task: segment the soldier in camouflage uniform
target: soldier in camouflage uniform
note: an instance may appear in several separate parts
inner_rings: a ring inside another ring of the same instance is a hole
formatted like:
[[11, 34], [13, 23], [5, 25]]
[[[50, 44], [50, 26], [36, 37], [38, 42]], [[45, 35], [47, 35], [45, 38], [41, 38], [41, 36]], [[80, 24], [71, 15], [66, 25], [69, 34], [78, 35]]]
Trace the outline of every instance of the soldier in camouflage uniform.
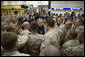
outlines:
[[62, 56], [84, 56], [84, 45], [77, 45], [79, 46], [69, 47], [63, 50]]
[[73, 47], [73, 52], [75, 52], [75, 55], [78, 56], [84, 56], [84, 30], [81, 30], [78, 35], [78, 37], [80, 44], [74, 48]]
[[[62, 45], [64, 41], [64, 39], [66, 35], [65, 35], [67, 31], [67, 29], [66, 29], [64, 24], [63, 23], [63, 18], [61, 17], [59, 18], [58, 19], [58, 24], [61, 25], [57, 28], [60, 28], [58, 30], [62, 30], [62, 32], [57, 34], [61, 35], [60, 36], [60, 45]], [[55, 31], [57, 32], [57, 30]], [[62, 34], [62, 38], [61, 36]]]
[[84, 30], [81, 30], [78, 34], [78, 39], [80, 43], [84, 44]]
[[83, 27], [85, 26], [80, 26], [75, 29], [77, 32], [78, 33], [85, 28]]
[[57, 37], [58, 35], [59, 40], [59, 44], [62, 45], [63, 43], [64, 38], [64, 34], [62, 30], [60, 28], [56, 28], [55, 31]]
[[57, 30], [54, 32], [58, 33], [60, 40], [60, 44], [62, 47], [62, 44], [68, 40], [66, 37], [65, 39], [67, 31], [70, 29], [71, 29], [72, 23], [71, 21], [68, 21], [64, 24], [66, 25], [61, 26], [54, 30]]
[[18, 23], [17, 26], [18, 30], [19, 29], [21, 35], [22, 30], [23, 31], [22, 27], [22, 23]]
[[32, 22], [30, 26], [31, 30], [31, 35], [29, 35], [27, 41], [24, 46], [24, 52], [27, 53], [28, 53], [32, 56], [39, 56], [41, 44], [44, 40], [46, 38], [44, 36], [37, 33], [37, 30], [38, 26], [36, 22]]
[[69, 47], [63, 50], [63, 55], [66, 56], [84, 56], [84, 30], [81, 30], [79, 34], [78, 35], [79, 40], [80, 44], [77, 46], [73, 47]]
[[63, 24], [63, 17], [61, 17], [57, 19], [58, 23], [60, 28], [62, 28], [66, 25]]
[[20, 33], [20, 35], [18, 35], [18, 43], [19, 51], [22, 52], [23, 52], [23, 48], [25, 47], [23, 47], [26, 42], [28, 38], [28, 36], [30, 33], [29, 29], [30, 27], [29, 22], [25, 22], [23, 23], [24, 31], [23, 29]]
[[21, 36], [22, 35], [30, 34], [30, 30], [29, 32], [30, 26], [29, 22], [24, 22], [23, 25], [24, 30], [21, 32]]
[[9, 21], [11, 20], [8, 18], [7, 18], [5, 22], [6, 25], [12, 27], [13, 25], [13, 23]]
[[44, 41], [44, 36], [42, 35], [36, 34], [38, 35], [29, 35], [27, 41], [24, 46], [24, 52], [27, 53], [28, 53], [32, 56], [39, 56], [41, 43]]
[[68, 50], [69, 47], [74, 47], [79, 45], [79, 42], [76, 37], [77, 37], [77, 32], [74, 30], [70, 30], [67, 32], [67, 36], [69, 40], [70, 41], [65, 42], [62, 46], [62, 56], [67, 56], [67, 54], [65, 54], [65, 52], [70, 53], [65, 50]]
[[79, 41], [77, 39], [77, 32], [74, 30], [70, 29], [67, 33], [67, 38], [70, 40], [66, 42], [63, 44], [63, 48], [64, 46], [65, 48], [70, 46], [74, 46], [79, 44]]
[[72, 22], [71, 21], [67, 21], [65, 24], [64, 35], [64, 37], [63, 41], [65, 42], [63, 42], [64, 44], [67, 40], [68, 42], [68, 39], [66, 35], [69, 30], [70, 30], [72, 26]]
[[53, 45], [49, 45], [46, 49], [45, 56], [61, 56], [60, 50], [58, 49]]
[[47, 20], [46, 28], [48, 32], [43, 36], [46, 36], [48, 38], [44, 38], [46, 39], [42, 42], [40, 50], [40, 56], [45, 56], [45, 54], [46, 50], [45, 50], [49, 45], [53, 45], [59, 49], [60, 47], [59, 40], [60, 42], [58, 34], [56, 37], [54, 26], [55, 23], [54, 20], [50, 19]]
[[[28, 54], [26, 54], [18, 52], [17, 49], [18, 48], [17, 45], [18, 41], [17, 43], [17, 34], [12, 32], [7, 32], [3, 34], [1, 41], [1, 45], [3, 48], [5, 52], [4, 52], [2, 56], [31, 56]], [[11, 44], [10, 45], [10, 43], [11, 43]]]
[[[78, 46], [80, 47], [77, 47], [79, 51], [78, 50], [79, 56], [84, 56], [84, 30], [81, 30], [78, 35], [78, 39], [80, 43]], [[76, 50], [75, 48], [74, 50]]]
[[72, 25], [72, 29], [76, 30], [77, 32], [78, 34], [80, 30], [84, 29], [83, 22], [83, 20], [81, 19], [76, 19], [74, 23], [74, 25]]

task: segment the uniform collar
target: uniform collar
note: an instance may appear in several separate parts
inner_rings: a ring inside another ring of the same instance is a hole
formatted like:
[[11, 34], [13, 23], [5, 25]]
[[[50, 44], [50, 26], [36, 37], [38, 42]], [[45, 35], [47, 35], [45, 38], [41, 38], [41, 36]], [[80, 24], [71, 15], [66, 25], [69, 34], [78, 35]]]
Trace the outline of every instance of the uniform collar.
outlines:
[[20, 52], [16, 51], [12, 51], [14, 52], [6, 52], [2, 55], [10, 56], [11, 55], [18, 54]]

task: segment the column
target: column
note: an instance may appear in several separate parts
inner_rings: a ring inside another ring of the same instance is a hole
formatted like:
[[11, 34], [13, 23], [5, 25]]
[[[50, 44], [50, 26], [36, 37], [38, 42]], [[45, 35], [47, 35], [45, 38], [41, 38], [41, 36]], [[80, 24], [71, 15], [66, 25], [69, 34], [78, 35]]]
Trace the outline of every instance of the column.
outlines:
[[[49, 3], [48, 8], [50, 10], [51, 5], [51, 1], [47, 2]], [[48, 13], [50, 17], [50, 12], [49, 10]]]

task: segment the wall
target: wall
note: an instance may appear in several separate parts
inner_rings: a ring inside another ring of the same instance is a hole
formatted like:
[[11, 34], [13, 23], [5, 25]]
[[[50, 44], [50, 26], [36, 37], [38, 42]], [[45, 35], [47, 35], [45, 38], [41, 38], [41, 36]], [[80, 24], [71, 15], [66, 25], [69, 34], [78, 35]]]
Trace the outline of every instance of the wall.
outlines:
[[33, 4], [33, 7], [37, 7], [39, 5], [48, 5], [48, 1], [26, 1], [26, 4]]
[[[84, 11], [84, 1], [51, 1], [51, 8], [83, 8]], [[63, 13], [64, 14], [66, 12], [70, 12], [71, 14], [72, 11], [58, 10], [57, 11], [55, 10], [50, 12], [55, 13], [60, 13], [58, 14]], [[84, 12], [82, 11], [76, 11], [77, 13], [76, 14]]]
[[[69, 8], [83, 8], [84, 11], [84, 2], [85, 1], [51, 1], [51, 8], [66, 8], [64, 7]], [[48, 5], [48, 1], [1, 1], [1, 5], [20, 5], [29, 4], [33, 4], [34, 7], [37, 7], [39, 5]], [[73, 11], [50, 11], [53, 13], [60, 13], [58, 14], [63, 13], [64, 14], [66, 12], [70, 12], [71, 13]], [[80, 13], [84, 12], [83, 13], [85, 12], [83, 11], [78, 11], [77, 10], [77, 14]]]
[[2, 0], [1, 5], [20, 5], [29, 4], [33, 4], [34, 7], [37, 7], [39, 5], [48, 5], [48, 1], [3, 1]]
[[2, 4], [0, 5], [23, 5], [25, 1], [2, 1]]

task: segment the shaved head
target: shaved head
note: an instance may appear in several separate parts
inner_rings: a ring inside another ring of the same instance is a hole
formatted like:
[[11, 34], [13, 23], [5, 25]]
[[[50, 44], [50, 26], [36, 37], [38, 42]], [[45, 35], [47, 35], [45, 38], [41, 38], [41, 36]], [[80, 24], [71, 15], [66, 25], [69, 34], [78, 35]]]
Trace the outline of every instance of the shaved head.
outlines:
[[40, 18], [36, 21], [42, 21], [42, 19]]
[[30, 26], [29, 22], [24, 22], [23, 25], [24, 30], [25, 29], [29, 29], [30, 27]]
[[24, 21], [23, 26], [27, 24], [29, 24], [29, 22], [25, 22]]

